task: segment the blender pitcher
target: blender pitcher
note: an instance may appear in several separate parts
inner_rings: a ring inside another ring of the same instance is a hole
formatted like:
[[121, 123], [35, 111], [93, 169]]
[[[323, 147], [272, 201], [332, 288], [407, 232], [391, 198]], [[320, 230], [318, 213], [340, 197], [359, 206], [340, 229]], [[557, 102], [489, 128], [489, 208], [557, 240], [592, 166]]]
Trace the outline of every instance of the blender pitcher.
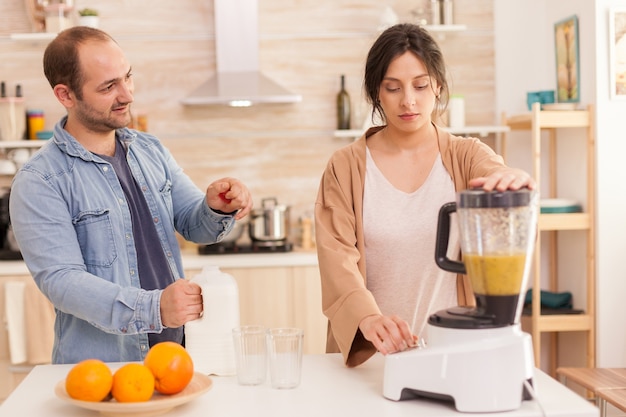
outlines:
[[[440, 208], [435, 258], [437, 265], [444, 270], [468, 275], [476, 298], [476, 309], [464, 309], [462, 314], [472, 316], [482, 324], [478, 327], [499, 327], [519, 323], [523, 306], [522, 296], [528, 282], [529, 269], [537, 233], [538, 197], [535, 191], [526, 189], [500, 192], [472, 189], [457, 193], [457, 201], [446, 204]], [[450, 217], [453, 212], [457, 213], [463, 262], [452, 261], [446, 256], [450, 223]]]

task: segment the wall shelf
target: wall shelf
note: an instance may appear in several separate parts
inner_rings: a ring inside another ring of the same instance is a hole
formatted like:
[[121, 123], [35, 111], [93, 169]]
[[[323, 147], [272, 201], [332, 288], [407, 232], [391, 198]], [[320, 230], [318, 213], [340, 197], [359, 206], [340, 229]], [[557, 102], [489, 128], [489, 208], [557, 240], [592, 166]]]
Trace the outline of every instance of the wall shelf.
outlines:
[[[483, 125], [478, 125], [474, 126], [467, 126], [456, 128], [442, 127], [444, 131], [449, 131], [451, 134], [463, 136], [468, 136], [472, 134], [476, 134], [481, 137], [485, 137], [493, 133], [502, 133], [507, 132], [511, 129], [507, 126], [503, 126], [499, 125], [495, 126]], [[344, 130], [335, 130], [332, 135], [337, 138], [345, 138], [356, 139], [363, 135], [364, 131], [363, 129], [348, 129]]]
[[34, 32], [32, 33], [18, 33], [10, 34], [9, 39], [15, 41], [49, 41], [55, 38], [57, 35], [56, 33]]
[[455, 32], [464, 31], [468, 28], [467, 27], [466, 25], [457, 24], [445, 25], [447, 24], [444, 24], [440, 25], [424, 25], [423, 27], [427, 30], [434, 33], [435, 32], [440, 33]]
[[44, 145], [49, 140], [30, 140], [8, 141], [4, 141], [0, 140], [0, 149], [7, 149], [30, 148], [38, 148]]

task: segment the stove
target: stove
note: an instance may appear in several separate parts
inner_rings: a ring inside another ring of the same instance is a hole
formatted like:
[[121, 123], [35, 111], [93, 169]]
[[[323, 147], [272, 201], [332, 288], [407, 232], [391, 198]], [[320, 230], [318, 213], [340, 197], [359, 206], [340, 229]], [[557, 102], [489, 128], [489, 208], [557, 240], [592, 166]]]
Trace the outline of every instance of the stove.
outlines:
[[278, 253], [289, 252], [293, 250], [293, 245], [287, 241], [257, 241], [247, 244], [237, 244], [236, 242], [218, 243], [210, 245], [203, 245], [198, 247], [198, 253], [201, 255], [210, 255], [214, 254], [218, 255], [229, 254], [243, 254], [266, 253]]

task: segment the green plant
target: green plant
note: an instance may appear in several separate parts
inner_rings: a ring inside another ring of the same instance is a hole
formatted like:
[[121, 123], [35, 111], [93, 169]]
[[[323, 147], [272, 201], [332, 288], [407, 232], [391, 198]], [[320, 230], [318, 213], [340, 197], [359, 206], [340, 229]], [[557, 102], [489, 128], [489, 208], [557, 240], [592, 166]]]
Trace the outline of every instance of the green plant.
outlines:
[[86, 8], [79, 10], [78, 12], [80, 16], [98, 16], [98, 11], [94, 9]]

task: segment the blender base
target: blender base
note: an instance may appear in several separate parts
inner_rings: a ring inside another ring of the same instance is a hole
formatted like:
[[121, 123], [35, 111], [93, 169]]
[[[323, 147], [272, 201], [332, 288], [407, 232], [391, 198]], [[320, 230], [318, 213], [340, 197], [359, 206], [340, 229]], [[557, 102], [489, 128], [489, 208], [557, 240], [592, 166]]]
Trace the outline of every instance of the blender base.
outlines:
[[460, 329], [439, 327], [428, 324], [429, 344], [424, 348], [416, 348], [385, 356], [383, 394], [386, 398], [398, 401], [415, 395], [443, 400], [453, 401], [456, 409], [461, 412], [498, 412], [518, 409], [523, 399], [530, 399], [524, 385], [527, 380], [532, 385], [534, 362], [531, 338], [527, 333], [522, 332], [519, 325], [487, 329]]

